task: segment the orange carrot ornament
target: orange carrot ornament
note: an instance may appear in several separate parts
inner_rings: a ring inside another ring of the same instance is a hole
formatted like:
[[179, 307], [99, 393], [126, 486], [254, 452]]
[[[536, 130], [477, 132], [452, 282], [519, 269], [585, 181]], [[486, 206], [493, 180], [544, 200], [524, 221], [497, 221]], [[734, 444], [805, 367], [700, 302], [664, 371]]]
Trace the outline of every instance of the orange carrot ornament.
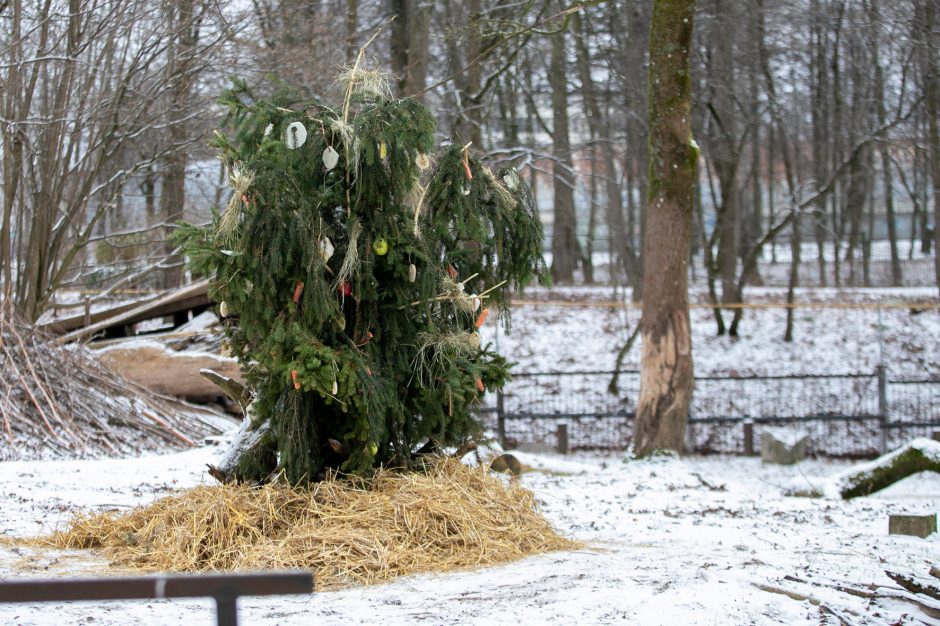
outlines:
[[301, 384], [299, 379], [299, 375], [297, 370], [291, 370], [291, 376], [295, 390], [301, 390]]
[[293, 301], [295, 304], [299, 303], [300, 298], [304, 288], [304, 282], [298, 281], [295, 286], [293, 294]]
[[485, 392], [485, 388], [484, 384], [481, 379], [479, 377], [475, 379], [476, 388], [482, 393]]
[[486, 321], [488, 317], [489, 313], [489, 308], [484, 308], [479, 315], [476, 320], [474, 324], [476, 328], [480, 328]]

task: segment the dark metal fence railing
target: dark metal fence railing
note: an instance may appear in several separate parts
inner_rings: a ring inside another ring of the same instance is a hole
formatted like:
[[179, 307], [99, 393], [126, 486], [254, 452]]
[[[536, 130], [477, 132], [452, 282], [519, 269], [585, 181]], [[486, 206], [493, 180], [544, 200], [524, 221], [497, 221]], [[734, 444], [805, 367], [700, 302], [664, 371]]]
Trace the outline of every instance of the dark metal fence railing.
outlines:
[[[699, 453], [758, 453], [761, 430], [769, 427], [798, 429], [811, 437], [810, 453], [828, 456], [851, 457], [874, 456], [915, 436], [928, 436], [940, 428], [940, 379], [889, 380], [882, 368], [871, 374], [714, 377], [696, 377], [686, 444]], [[630, 442], [639, 390], [639, 373], [635, 371], [620, 372], [615, 390], [608, 389], [614, 373], [606, 371], [576, 371], [564, 372], [518, 373], [480, 414], [488, 430], [509, 445], [531, 443], [554, 446], [562, 439], [570, 449], [623, 449]]]

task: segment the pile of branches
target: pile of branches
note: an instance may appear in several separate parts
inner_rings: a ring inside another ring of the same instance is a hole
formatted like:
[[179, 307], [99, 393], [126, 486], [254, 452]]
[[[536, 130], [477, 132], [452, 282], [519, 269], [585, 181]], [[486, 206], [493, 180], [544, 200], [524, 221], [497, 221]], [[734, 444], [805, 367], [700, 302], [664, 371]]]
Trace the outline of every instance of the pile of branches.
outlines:
[[51, 458], [91, 458], [103, 456], [123, 456], [140, 452], [191, 447], [205, 437], [222, 433], [227, 419], [215, 412], [154, 393], [124, 379], [99, 363], [91, 352], [80, 346], [61, 346], [17, 318], [8, 305], [0, 303], [0, 461]]

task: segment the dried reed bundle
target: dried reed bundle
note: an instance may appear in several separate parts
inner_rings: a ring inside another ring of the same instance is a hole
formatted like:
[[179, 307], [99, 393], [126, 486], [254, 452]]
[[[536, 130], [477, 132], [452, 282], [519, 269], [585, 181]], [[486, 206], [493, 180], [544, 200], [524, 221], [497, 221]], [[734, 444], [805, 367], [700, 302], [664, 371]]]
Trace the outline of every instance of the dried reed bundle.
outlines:
[[333, 477], [303, 490], [272, 483], [258, 488], [236, 484], [197, 487], [127, 513], [104, 513], [77, 517], [68, 529], [41, 541], [57, 548], [100, 548], [115, 566], [151, 571], [199, 572], [275, 568], [298, 568], [316, 571], [318, 590], [378, 583], [409, 574], [484, 566], [549, 551], [571, 549], [581, 545], [558, 535], [540, 514], [532, 493], [513, 482], [508, 484], [479, 467], [469, 467], [453, 459], [429, 464], [423, 474], [382, 470], [369, 481]]
[[150, 392], [106, 368], [86, 348], [61, 346], [17, 318], [6, 303], [0, 303], [0, 461], [51, 458], [118, 456], [160, 449], [189, 447], [208, 435], [220, 434], [228, 420], [218, 413]]
[[255, 173], [234, 167], [229, 179], [232, 190], [232, 194], [225, 210], [220, 219], [217, 232], [227, 244], [231, 244], [235, 238], [238, 227], [241, 221], [243, 204], [248, 201], [246, 195], [254, 180]]

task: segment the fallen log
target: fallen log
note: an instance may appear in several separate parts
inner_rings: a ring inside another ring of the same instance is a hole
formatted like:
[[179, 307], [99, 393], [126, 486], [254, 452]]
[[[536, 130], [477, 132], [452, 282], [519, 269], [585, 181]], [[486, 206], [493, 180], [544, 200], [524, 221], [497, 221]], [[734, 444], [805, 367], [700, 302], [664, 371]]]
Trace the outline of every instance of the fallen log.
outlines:
[[940, 600], [940, 589], [930, 585], [918, 583], [912, 577], [889, 571], [885, 571], [886, 575], [902, 587], [908, 591], [915, 594], [925, 595], [936, 600]]
[[202, 370], [211, 370], [232, 381], [241, 382], [242, 376], [236, 360], [205, 352], [177, 352], [156, 341], [136, 339], [111, 345], [97, 352], [99, 359], [103, 365], [127, 378], [153, 391], [168, 395], [193, 399], [207, 399], [219, 396], [219, 386], [215, 381], [211, 381], [200, 375]]
[[848, 499], [871, 494], [911, 475], [924, 471], [940, 472], [940, 442], [925, 438], [917, 438], [898, 449], [853, 469], [835, 478], [832, 484], [843, 499]]

